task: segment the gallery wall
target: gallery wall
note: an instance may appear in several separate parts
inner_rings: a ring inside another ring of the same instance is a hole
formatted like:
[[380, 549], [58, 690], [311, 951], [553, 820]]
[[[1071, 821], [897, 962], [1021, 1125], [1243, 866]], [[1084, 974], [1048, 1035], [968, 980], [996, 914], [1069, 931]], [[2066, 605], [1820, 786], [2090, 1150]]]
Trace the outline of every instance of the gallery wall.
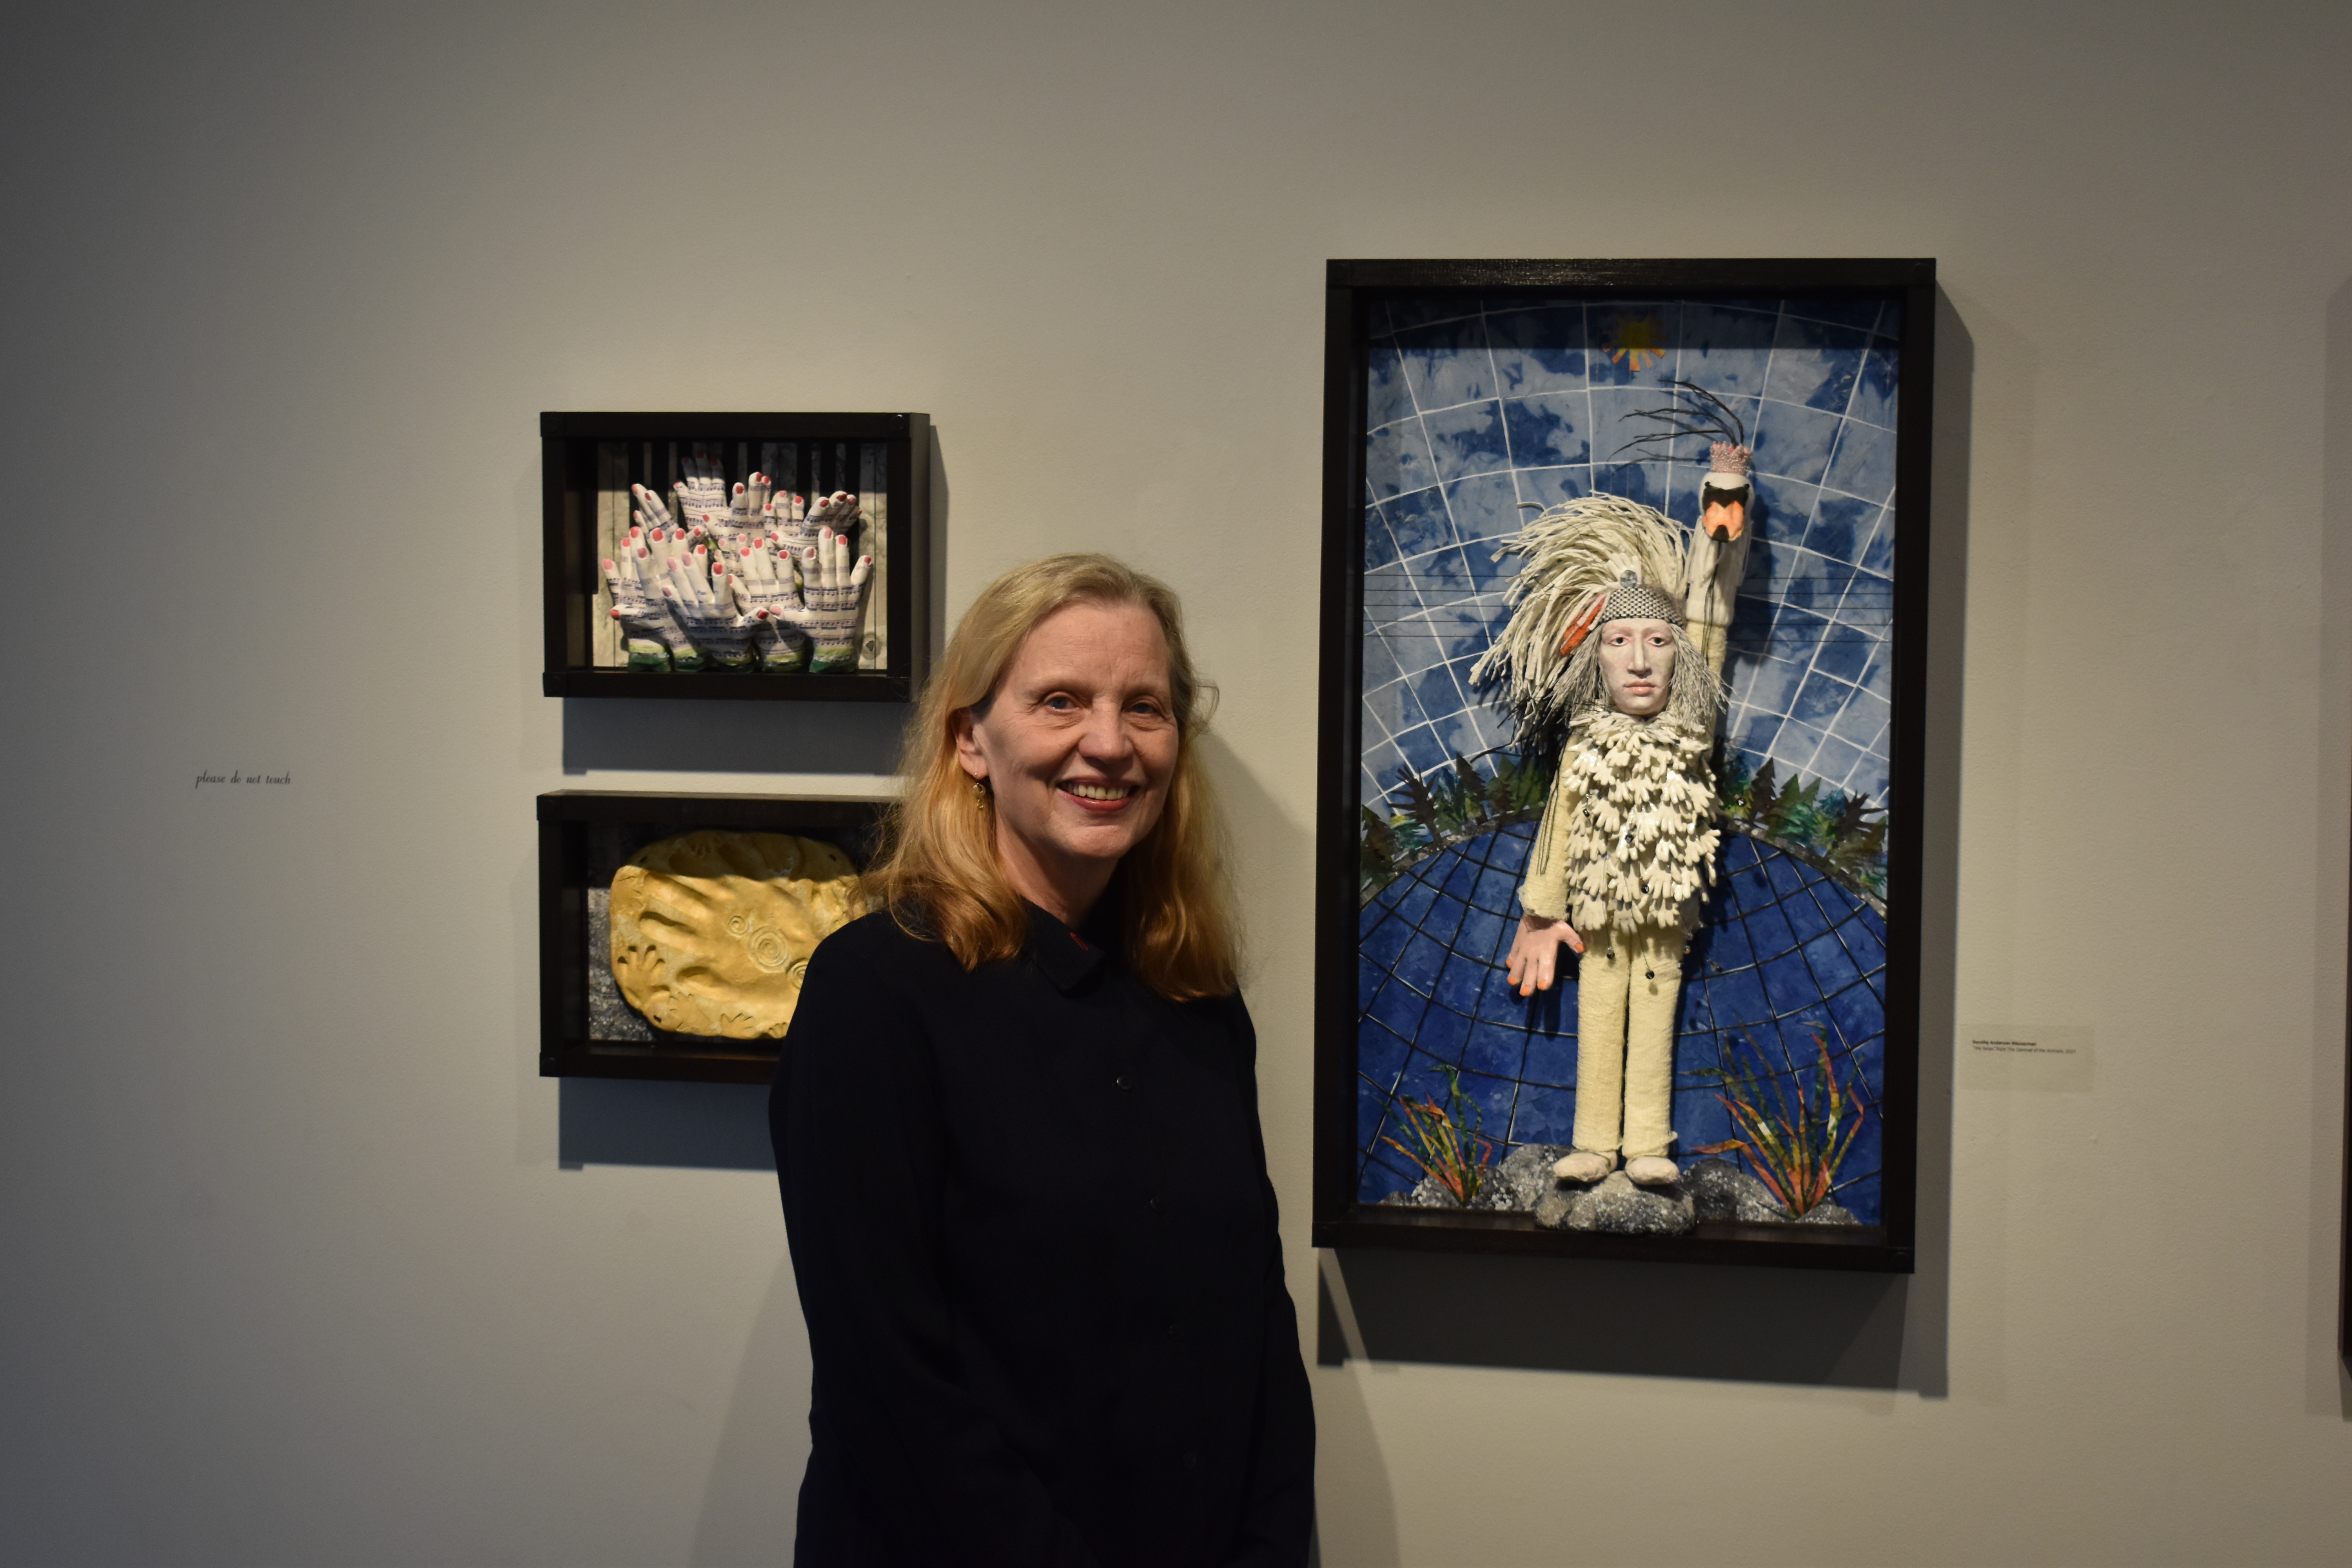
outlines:
[[[2352, 215], [2340, 199], [2352, 20], [2335, 7], [1212, 4], [85, 7], [15, 18], [5, 135], [6, 818], [11, 825], [0, 1086], [0, 1561], [30, 1563], [743, 1563], [784, 1556], [805, 1445], [806, 1352], [752, 1089], [562, 1084], [537, 1077], [533, 795], [552, 787], [887, 792], [896, 713], [769, 704], [563, 702], [539, 696], [537, 414], [543, 409], [919, 409], [937, 423], [947, 611], [1013, 562], [1071, 546], [1122, 552], [1177, 584], [1223, 698], [1210, 760], [1235, 820], [1270, 1150], [1318, 1399], [1325, 1563], [2287, 1562], [2336, 1558], [2352, 1530], [2347, 1384], [2336, 1350], [2352, 691]], [[1307, 1246], [1309, 939], [1323, 262], [1331, 257], [1934, 256], [1942, 276], [1922, 1264], [1909, 1281], [1318, 1255]], [[2071, 1041], [2063, 1069], [1979, 1060], [1975, 1037]]]

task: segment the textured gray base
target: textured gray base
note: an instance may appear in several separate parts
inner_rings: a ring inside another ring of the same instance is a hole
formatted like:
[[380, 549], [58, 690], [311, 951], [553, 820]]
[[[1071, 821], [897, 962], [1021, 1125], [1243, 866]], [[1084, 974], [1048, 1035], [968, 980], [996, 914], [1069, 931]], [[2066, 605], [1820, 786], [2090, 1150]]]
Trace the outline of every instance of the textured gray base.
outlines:
[[[1470, 1209], [1531, 1212], [1538, 1225], [1550, 1228], [1617, 1234], [1681, 1235], [1703, 1222], [1790, 1223], [1790, 1217], [1758, 1180], [1727, 1161], [1712, 1157], [1686, 1166], [1677, 1183], [1657, 1187], [1637, 1187], [1620, 1169], [1595, 1184], [1564, 1183], [1553, 1175], [1553, 1165], [1570, 1152], [1566, 1145], [1522, 1145], [1489, 1170]], [[1387, 1205], [1440, 1208], [1463, 1207], [1433, 1177], [1424, 1177], [1413, 1189], [1379, 1200]], [[1857, 1225], [1854, 1215], [1833, 1203], [1822, 1203], [1799, 1222], [1815, 1225]]]
[[1570, 1152], [1566, 1146], [1527, 1144], [1516, 1149], [1490, 1171], [1471, 1207], [1516, 1211], [1533, 1211], [1543, 1196], [1558, 1184], [1552, 1167]]
[[646, 1019], [622, 998], [610, 966], [609, 887], [592, 887], [587, 892], [588, 1037], [591, 1040], [651, 1042], [656, 1037]]
[[1621, 1169], [1589, 1187], [1559, 1182], [1536, 1208], [1537, 1222], [1549, 1227], [1614, 1234], [1681, 1236], [1696, 1226], [1697, 1219], [1692, 1200], [1678, 1184], [1653, 1188], [1635, 1186]]
[[1424, 1176], [1420, 1183], [1407, 1192], [1390, 1194], [1380, 1200], [1380, 1204], [1396, 1206], [1457, 1208], [1463, 1206], [1433, 1177]]
[[1790, 1215], [1775, 1203], [1762, 1184], [1727, 1161], [1711, 1158], [1698, 1162], [1685, 1170], [1679, 1184], [1691, 1195], [1698, 1219], [1709, 1222], [1769, 1223], [1786, 1221]]

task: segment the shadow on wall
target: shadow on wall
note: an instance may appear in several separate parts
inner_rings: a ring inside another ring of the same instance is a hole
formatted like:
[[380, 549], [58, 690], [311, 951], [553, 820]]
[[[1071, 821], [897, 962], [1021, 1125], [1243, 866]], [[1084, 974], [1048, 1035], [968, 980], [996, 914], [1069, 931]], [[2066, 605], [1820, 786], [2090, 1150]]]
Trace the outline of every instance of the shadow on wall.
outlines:
[[1905, 1293], [1902, 1386], [1932, 1398], [1948, 1395], [1952, 1164], [1953, 1042], [1957, 1036], [1957, 952], [1961, 742], [1963, 731], [1975, 341], [1942, 287], [1937, 291], [1935, 392], [1928, 552], [1930, 591], [1924, 722], [1921, 871], [1915, 1267]]
[[1352, 1359], [1870, 1388], [1917, 1387], [1918, 1378], [1905, 1376], [1906, 1308], [1915, 1286], [1907, 1277], [1780, 1269], [1357, 1249], [1323, 1255], [1317, 1361], [1329, 1366]]
[[864, 702], [670, 701], [563, 698], [562, 768], [568, 773], [605, 771], [891, 774], [907, 711], [901, 704]]
[[808, 1426], [811, 1367], [805, 1328], [789, 1262], [779, 1264], [749, 1339], [712, 1463], [688, 1562], [696, 1568], [733, 1568], [739, 1564], [785, 1563], [793, 1556], [798, 1489], [812, 1444]]
[[766, 1117], [768, 1089], [762, 1086], [566, 1078], [559, 1088], [558, 1161], [562, 1167], [577, 1169], [592, 1164], [641, 1165], [773, 1172], [774, 1163]]
[[[2339, 1158], [2332, 1171], [2323, 1154], [2313, 1162], [2311, 1208], [2322, 1215], [2333, 1203], [2338, 1211], [2335, 1236], [2315, 1226], [2311, 1271], [2314, 1342], [2333, 1341], [2334, 1355], [2314, 1357], [2308, 1408], [2352, 1422], [2352, 996], [2337, 993], [2338, 975], [2322, 950], [2314, 1016], [2321, 1021], [2314, 1056], [2310, 1147], [2322, 1152], [2338, 1137]], [[2321, 667], [2332, 679], [2323, 680], [2316, 726], [2321, 741], [2320, 811], [2315, 841], [2324, 846], [2341, 844], [2347, 802], [2341, 780], [2345, 718], [2342, 674], [2347, 667], [2345, 629], [2352, 619], [2352, 501], [2340, 483], [2323, 487], [2321, 525]], [[2347, 281], [2331, 296], [2326, 315], [2325, 475], [2340, 476], [2352, 463], [2352, 281]], [[2346, 900], [2339, 859], [2320, 876], [2315, 928], [2331, 932]]]

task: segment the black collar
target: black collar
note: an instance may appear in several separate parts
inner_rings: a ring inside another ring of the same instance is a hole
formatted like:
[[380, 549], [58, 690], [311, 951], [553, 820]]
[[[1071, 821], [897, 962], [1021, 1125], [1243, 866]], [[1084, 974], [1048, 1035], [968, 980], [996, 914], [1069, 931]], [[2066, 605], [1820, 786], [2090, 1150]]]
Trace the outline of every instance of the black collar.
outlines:
[[1031, 903], [1028, 952], [1049, 981], [1066, 995], [1082, 984], [1102, 965], [1108, 955], [1098, 943], [1103, 934], [1100, 906], [1085, 925], [1086, 935], [1071, 929], [1045, 909]]

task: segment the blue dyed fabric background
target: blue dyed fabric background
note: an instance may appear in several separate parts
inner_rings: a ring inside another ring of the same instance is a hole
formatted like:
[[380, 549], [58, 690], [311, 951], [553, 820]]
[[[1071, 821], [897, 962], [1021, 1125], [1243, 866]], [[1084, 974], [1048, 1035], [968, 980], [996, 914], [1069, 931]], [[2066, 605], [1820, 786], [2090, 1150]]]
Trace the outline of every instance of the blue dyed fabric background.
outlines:
[[[1897, 303], [1876, 300], [1477, 301], [1455, 298], [1375, 304], [1368, 390], [1362, 800], [1385, 815], [1405, 768], [1422, 775], [1515, 742], [1508, 718], [1470, 688], [1470, 670], [1502, 625], [1509, 572], [1493, 553], [1538, 508], [1601, 489], [1654, 505], [1685, 530], [1695, 525], [1706, 443], [1694, 437], [1670, 461], [1622, 448], [1655, 426], [1630, 416], [1664, 404], [1676, 379], [1706, 388], [1738, 413], [1754, 444], [1755, 533], [1728, 645], [1726, 759], [1888, 806]], [[1498, 1143], [1566, 1142], [1574, 1103], [1574, 986], [1522, 1002], [1501, 976], [1532, 824], [1518, 824], [1454, 846], [1413, 866], [1368, 901], [1360, 926], [1360, 1197], [1369, 1201], [1412, 1185], [1420, 1173], [1381, 1139], [1398, 1135], [1394, 1097], [1444, 1091], [1440, 1064], [1459, 1068]], [[1883, 1085], [1885, 921], [1858, 890], [1770, 845], [1727, 832], [1721, 881], [1686, 967], [1675, 1116], [1682, 1151], [1732, 1135], [1711, 1086], [1689, 1076], [1736, 1040], [1811, 1079], [1822, 1038], [1872, 1107], [1835, 1195], [1867, 1223], [1879, 1219], [1877, 1100]]]

